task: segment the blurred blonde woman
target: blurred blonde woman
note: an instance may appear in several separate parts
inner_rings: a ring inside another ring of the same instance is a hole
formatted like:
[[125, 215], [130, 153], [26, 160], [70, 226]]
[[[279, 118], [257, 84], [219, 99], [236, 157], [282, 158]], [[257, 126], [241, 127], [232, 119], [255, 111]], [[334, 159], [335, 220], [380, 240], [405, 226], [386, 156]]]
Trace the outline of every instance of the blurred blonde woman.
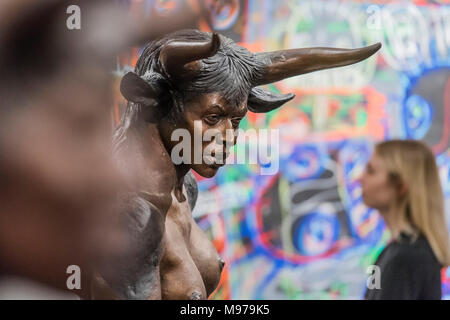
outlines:
[[410, 140], [393, 140], [377, 144], [374, 152], [361, 178], [363, 200], [366, 205], [379, 211], [386, 223], [392, 237], [391, 241], [381, 253], [375, 263], [379, 267], [381, 279], [379, 288], [367, 289], [365, 298], [370, 300], [385, 299], [441, 299], [441, 269], [450, 264], [449, 243], [447, 224], [445, 218], [443, 193], [437, 167], [434, 156], [430, 149], [422, 142]]

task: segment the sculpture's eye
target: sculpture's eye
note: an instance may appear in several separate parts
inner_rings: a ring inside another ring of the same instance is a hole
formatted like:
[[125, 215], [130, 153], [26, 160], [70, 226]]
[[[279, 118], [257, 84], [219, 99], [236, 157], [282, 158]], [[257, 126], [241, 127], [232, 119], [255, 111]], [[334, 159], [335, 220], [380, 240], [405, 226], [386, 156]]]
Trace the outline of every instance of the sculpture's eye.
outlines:
[[220, 120], [220, 116], [218, 115], [210, 115], [206, 117], [205, 116], [204, 121], [209, 125], [213, 125], [217, 124]]

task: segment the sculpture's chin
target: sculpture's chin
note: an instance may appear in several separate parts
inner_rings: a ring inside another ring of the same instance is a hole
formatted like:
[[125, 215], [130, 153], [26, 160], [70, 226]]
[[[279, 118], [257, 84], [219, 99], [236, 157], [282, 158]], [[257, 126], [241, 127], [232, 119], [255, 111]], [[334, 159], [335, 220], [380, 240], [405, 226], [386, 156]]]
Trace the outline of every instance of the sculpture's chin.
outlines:
[[211, 178], [215, 176], [220, 166], [212, 166], [204, 164], [200, 164], [202, 165], [196, 165], [192, 166], [192, 169], [201, 176], [205, 178]]

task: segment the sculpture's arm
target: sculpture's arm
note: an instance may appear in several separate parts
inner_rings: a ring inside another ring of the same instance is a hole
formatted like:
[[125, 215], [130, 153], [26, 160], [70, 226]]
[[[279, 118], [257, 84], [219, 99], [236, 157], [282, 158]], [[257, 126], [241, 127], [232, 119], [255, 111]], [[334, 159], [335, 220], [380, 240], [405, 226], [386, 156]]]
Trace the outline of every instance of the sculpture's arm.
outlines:
[[161, 291], [159, 265], [163, 252], [163, 239], [165, 231], [165, 217], [157, 207], [143, 197], [139, 196], [135, 196], [125, 201], [125, 205], [122, 214], [122, 220], [128, 231], [129, 250], [124, 254], [117, 256], [106, 271], [102, 272], [102, 276], [115, 293], [118, 299], [161, 299]]

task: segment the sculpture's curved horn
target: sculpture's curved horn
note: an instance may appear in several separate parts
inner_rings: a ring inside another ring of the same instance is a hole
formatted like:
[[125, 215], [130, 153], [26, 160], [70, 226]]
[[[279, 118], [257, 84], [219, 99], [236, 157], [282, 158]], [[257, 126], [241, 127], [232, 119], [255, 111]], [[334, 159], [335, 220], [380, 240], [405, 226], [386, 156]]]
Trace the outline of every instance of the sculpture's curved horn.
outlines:
[[200, 67], [199, 60], [214, 56], [217, 52], [220, 46], [220, 39], [218, 33], [213, 33], [212, 37], [210, 41], [202, 42], [172, 41], [165, 45], [160, 54], [160, 60], [163, 68], [167, 75], [174, 78], [181, 78], [185, 77], [191, 72], [196, 70]]
[[258, 113], [265, 113], [273, 110], [281, 106], [285, 103], [293, 99], [296, 96], [292, 93], [288, 94], [278, 94], [267, 91], [261, 88], [253, 88], [250, 93], [248, 99], [248, 109], [253, 112]]
[[266, 65], [262, 76], [255, 84], [255, 86], [276, 82], [283, 79], [319, 70], [349, 65], [359, 62], [369, 57], [375, 53], [381, 48], [381, 44], [378, 43], [367, 47], [356, 49], [324, 48], [305, 48], [299, 49], [283, 50], [272, 52], [256, 54], [257, 58], [262, 59]]

